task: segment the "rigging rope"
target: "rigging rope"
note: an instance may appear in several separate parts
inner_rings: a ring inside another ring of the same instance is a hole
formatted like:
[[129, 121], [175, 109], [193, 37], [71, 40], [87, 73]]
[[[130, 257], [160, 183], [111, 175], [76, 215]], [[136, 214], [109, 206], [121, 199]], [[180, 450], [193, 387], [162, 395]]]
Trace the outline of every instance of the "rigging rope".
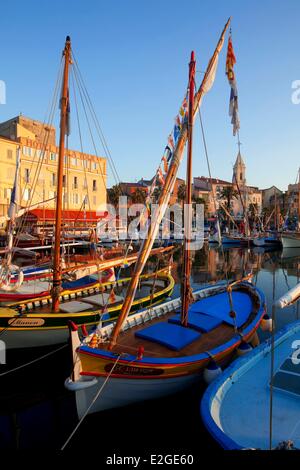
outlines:
[[64, 345], [37, 358], [26, 363], [9, 370], [0, 374], [0, 377], [2, 377], [21, 369], [40, 361], [41, 360], [48, 357], [57, 352], [67, 347], [68, 345], [69, 344], [64, 344]]
[[112, 374], [120, 359], [122, 355], [120, 354], [119, 354], [113, 366], [110, 371], [105, 380], [95, 395], [93, 399], [83, 415], [70, 435], [61, 448], [61, 451], [63, 451], [71, 440], [88, 414], [90, 410], [100, 395], [107, 383]]

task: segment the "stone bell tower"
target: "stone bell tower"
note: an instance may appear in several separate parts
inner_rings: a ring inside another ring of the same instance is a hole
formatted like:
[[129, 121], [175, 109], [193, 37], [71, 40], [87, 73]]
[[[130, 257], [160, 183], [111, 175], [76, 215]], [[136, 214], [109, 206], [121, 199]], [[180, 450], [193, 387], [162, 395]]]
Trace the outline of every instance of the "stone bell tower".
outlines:
[[244, 187], [246, 184], [246, 178], [245, 174], [246, 170], [246, 166], [242, 158], [240, 151], [239, 150], [233, 169], [233, 176], [232, 181], [235, 185], [237, 183], [239, 187]]

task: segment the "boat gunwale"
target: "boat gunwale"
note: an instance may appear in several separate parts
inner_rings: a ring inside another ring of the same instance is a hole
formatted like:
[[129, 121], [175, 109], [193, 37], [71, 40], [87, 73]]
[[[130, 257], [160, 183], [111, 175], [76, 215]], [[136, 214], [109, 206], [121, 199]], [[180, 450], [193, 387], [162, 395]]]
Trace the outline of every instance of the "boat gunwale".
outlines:
[[[136, 355], [126, 354], [126, 359], [119, 358], [119, 363], [135, 365], [137, 366], [142, 365], [153, 366], [164, 365], [164, 367], [178, 365], [184, 366], [209, 359], [213, 356], [221, 356], [238, 346], [245, 338], [248, 339], [254, 334], [265, 312], [265, 297], [262, 291], [255, 286], [255, 290], [260, 300], [260, 305], [253, 319], [245, 329], [234, 335], [231, 339], [211, 350], [188, 356], [174, 357], [163, 358], [165, 357], [156, 358], [144, 356], [140, 359], [138, 361]], [[101, 358], [105, 360], [109, 359], [114, 360], [119, 356], [119, 354], [102, 349], [92, 348], [87, 345], [82, 345], [76, 350], [83, 354]], [[194, 292], [194, 294], [198, 294], [202, 291], [208, 288], [215, 288], [216, 285], [207, 287]], [[243, 282], [239, 285], [245, 285], [254, 289], [254, 287], [251, 283]], [[95, 375], [92, 371], [89, 375]], [[222, 285], [218, 287], [224, 287]]]

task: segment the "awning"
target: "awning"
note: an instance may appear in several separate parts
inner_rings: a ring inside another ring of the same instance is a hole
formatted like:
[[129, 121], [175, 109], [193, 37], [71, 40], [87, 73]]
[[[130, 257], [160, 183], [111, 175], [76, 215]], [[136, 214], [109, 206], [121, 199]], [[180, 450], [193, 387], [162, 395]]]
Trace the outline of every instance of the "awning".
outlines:
[[[108, 211], [90, 211], [68, 210], [62, 210], [62, 222], [96, 222], [108, 216]], [[48, 209], [38, 208], [30, 211], [25, 214], [27, 221], [36, 217], [38, 221], [54, 222], [56, 213], [55, 209]]]

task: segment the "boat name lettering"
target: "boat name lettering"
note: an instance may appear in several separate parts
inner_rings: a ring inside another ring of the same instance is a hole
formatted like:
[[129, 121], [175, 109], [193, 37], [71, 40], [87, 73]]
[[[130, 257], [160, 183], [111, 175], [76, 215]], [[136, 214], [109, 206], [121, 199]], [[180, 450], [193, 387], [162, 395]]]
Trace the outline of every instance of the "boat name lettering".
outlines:
[[40, 318], [12, 318], [14, 319], [10, 319], [8, 322], [9, 325], [15, 327], [27, 327], [25, 326], [31, 327], [35, 327], [44, 325], [45, 321], [44, 319]]
[[[126, 375], [129, 374], [138, 376], [139, 375], [145, 376], [150, 375], [162, 375], [164, 371], [161, 369], [147, 368], [137, 367], [125, 365], [117, 364], [114, 368], [114, 373], [122, 374]], [[111, 363], [105, 366], [105, 372], [110, 372], [114, 365], [115, 364]]]

